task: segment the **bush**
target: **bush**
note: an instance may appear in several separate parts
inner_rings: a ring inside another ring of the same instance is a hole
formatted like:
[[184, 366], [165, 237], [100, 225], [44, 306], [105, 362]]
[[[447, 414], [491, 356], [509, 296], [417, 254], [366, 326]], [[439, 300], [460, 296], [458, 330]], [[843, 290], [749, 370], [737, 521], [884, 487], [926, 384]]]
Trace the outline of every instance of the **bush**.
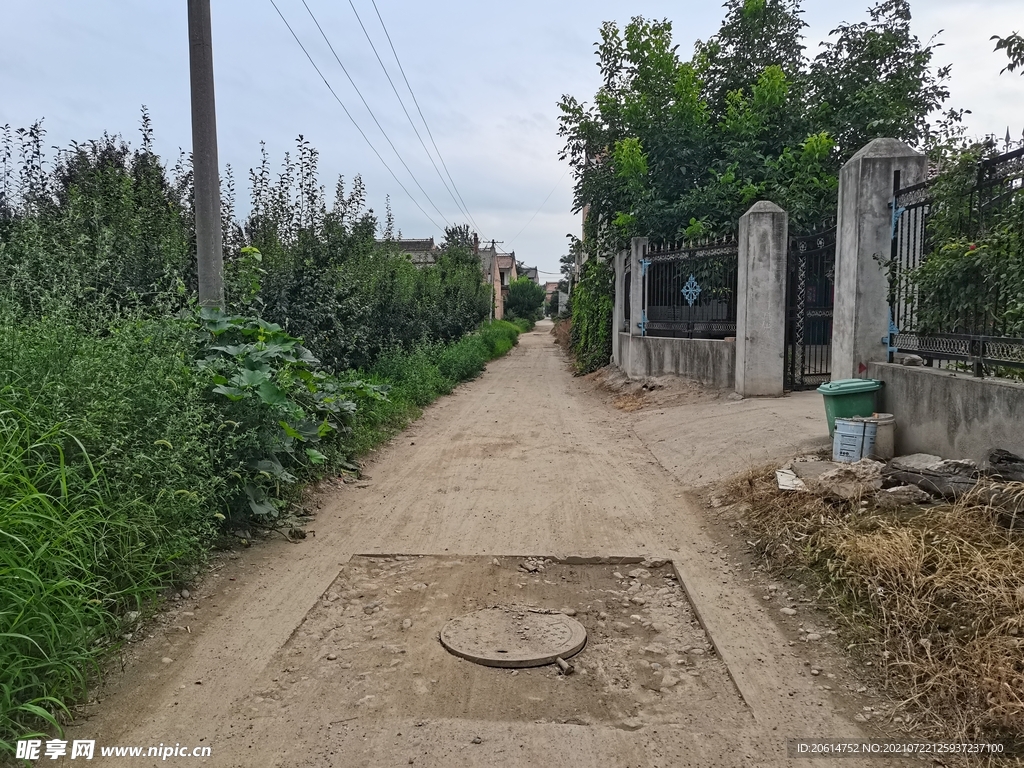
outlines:
[[510, 283], [507, 297], [504, 304], [506, 316], [511, 320], [517, 318], [523, 318], [534, 320], [542, 318], [545, 293], [544, 288], [526, 276], [518, 278]]
[[516, 326], [520, 333], [527, 333], [533, 330], [535, 326], [535, 320], [524, 318], [517, 318], [512, 321], [515, 326]]
[[571, 327], [570, 346], [577, 374], [585, 374], [604, 366], [610, 362], [612, 347], [612, 327], [614, 274], [609, 265], [597, 259], [591, 259], [584, 264], [580, 279], [573, 292], [571, 304]]

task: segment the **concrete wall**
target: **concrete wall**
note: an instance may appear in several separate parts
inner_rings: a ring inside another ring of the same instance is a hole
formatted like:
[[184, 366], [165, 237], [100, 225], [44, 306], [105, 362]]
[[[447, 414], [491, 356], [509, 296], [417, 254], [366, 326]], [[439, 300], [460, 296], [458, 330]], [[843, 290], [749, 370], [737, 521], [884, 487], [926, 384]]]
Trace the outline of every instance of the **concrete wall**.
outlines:
[[880, 404], [884, 412], [894, 413], [896, 421], [896, 448], [898, 454], [929, 453], [952, 459], [969, 459], [984, 465], [991, 450], [999, 448], [1024, 456], [1024, 385], [1006, 381], [983, 379], [944, 370], [884, 363], [868, 364], [868, 377], [885, 381]]
[[706, 386], [730, 390], [734, 386], [735, 358], [735, 342], [721, 340], [642, 337], [622, 332], [617, 335], [621, 369], [632, 378], [666, 375], [674, 375], [699, 382]]

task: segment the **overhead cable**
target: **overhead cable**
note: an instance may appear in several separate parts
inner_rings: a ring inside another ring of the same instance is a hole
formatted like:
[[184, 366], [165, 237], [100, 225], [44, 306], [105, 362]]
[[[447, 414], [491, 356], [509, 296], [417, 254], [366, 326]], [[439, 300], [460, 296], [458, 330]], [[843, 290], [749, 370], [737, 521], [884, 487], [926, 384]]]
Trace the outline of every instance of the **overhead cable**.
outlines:
[[456, 206], [469, 222], [476, 224], [469, 212], [456, 198], [454, 193], [442, 174], [433, 156], [428, 149], [415, 123], [411, 117], [404, 101], [393, 81], [387, 68], [384, 64], [368, 31], [363, 23], [359, 14], [352, 0], [348, 1], [361, 28], [374, 53], [376, 58], [401, 106], [404, 113], [417, 138], [434, 169]]
[[530, 225], [546, 204], [554, 192], [568, 173], [569, 168], [568, 165], [562, 175], [553, 187], [544, 200], [527, 222], [512, 239], [509, 243], [510, 247], [523, 232]]
[[439, 230], [445, 229], [436, 223], [405, 186], [377, 150], [356, 121], [321, 71], [276, 4], [275, 0], [269, 0], [295, 40], [332, 95], [342, 108], [347, 116], [364, 140], [408, 197], [431, 223]]
[[375, 0], [371, 0], [374, 9], [387, 38], [388, 42], [400, 71], [429, 137], [433, 147], [456, 194], [463, 207], [478, 232], [480, 228], [473, 219], [458, 188], [436, 143], [431, 130], [404, 70], [392, 40], [377, 6]]
[[409, 167], [375, 115], [365, 98], [339, 57], [316, 17], [305, 0], [301, 0], [303, 4], [337, 62], [364, 105], [376, 125], [395, 153], [401, 163], [430, 204], [450, 227], [450, 224], [444, 214], [434, 202]]

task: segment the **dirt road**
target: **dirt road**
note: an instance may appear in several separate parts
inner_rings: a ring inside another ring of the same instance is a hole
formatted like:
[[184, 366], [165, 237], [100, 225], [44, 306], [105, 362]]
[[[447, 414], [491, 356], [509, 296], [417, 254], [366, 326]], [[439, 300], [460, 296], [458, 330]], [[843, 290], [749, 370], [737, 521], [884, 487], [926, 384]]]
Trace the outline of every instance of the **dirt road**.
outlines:
[[[210, 745], [214, 757], [202, 763], [220, 766], [720, 766], [786, 765], [786, 738], [835, 738], [862, 735], [842, 704], [812, 676], [773, 604], [767, 604], [711, 531], [692, 488], [752, 462], [821, 443], [821, 427], [799, 400], [737, 402], [701, 395], [630, 414], [613, 409], [590, 382], [573, 378], [544, 324], [478, 379], [428, 409], [423, 418], [370, 462], [364, 482], [331, 488], [304, 543], [271, 542], [225, 559], [137, 645], [123, 675], [115, 676], [68, 738], [94, 738], [103, 745]], [[590, 632], [590, 643], [576, 658], [577, 674], [564, 678], [552, 667], [517, 672], [480, 667], [447, 654], [436, 637], [451, 617], [497, 603], [572, 611]], [[526, 574], [519, 566], [525, 556], [549, 558], [544, 570]]]

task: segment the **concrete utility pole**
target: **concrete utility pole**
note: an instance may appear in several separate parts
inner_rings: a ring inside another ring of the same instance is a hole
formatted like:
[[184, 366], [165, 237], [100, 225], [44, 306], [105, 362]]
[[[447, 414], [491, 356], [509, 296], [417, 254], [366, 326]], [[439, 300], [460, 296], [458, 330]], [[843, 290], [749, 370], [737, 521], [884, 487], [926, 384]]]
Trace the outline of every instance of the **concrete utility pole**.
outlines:
[[188, 18], [193, 145], [194, 198], [200, 306], [223, 307], [223, 263], [219, 166], [218, 162], [210, 0], [188, 0]]

